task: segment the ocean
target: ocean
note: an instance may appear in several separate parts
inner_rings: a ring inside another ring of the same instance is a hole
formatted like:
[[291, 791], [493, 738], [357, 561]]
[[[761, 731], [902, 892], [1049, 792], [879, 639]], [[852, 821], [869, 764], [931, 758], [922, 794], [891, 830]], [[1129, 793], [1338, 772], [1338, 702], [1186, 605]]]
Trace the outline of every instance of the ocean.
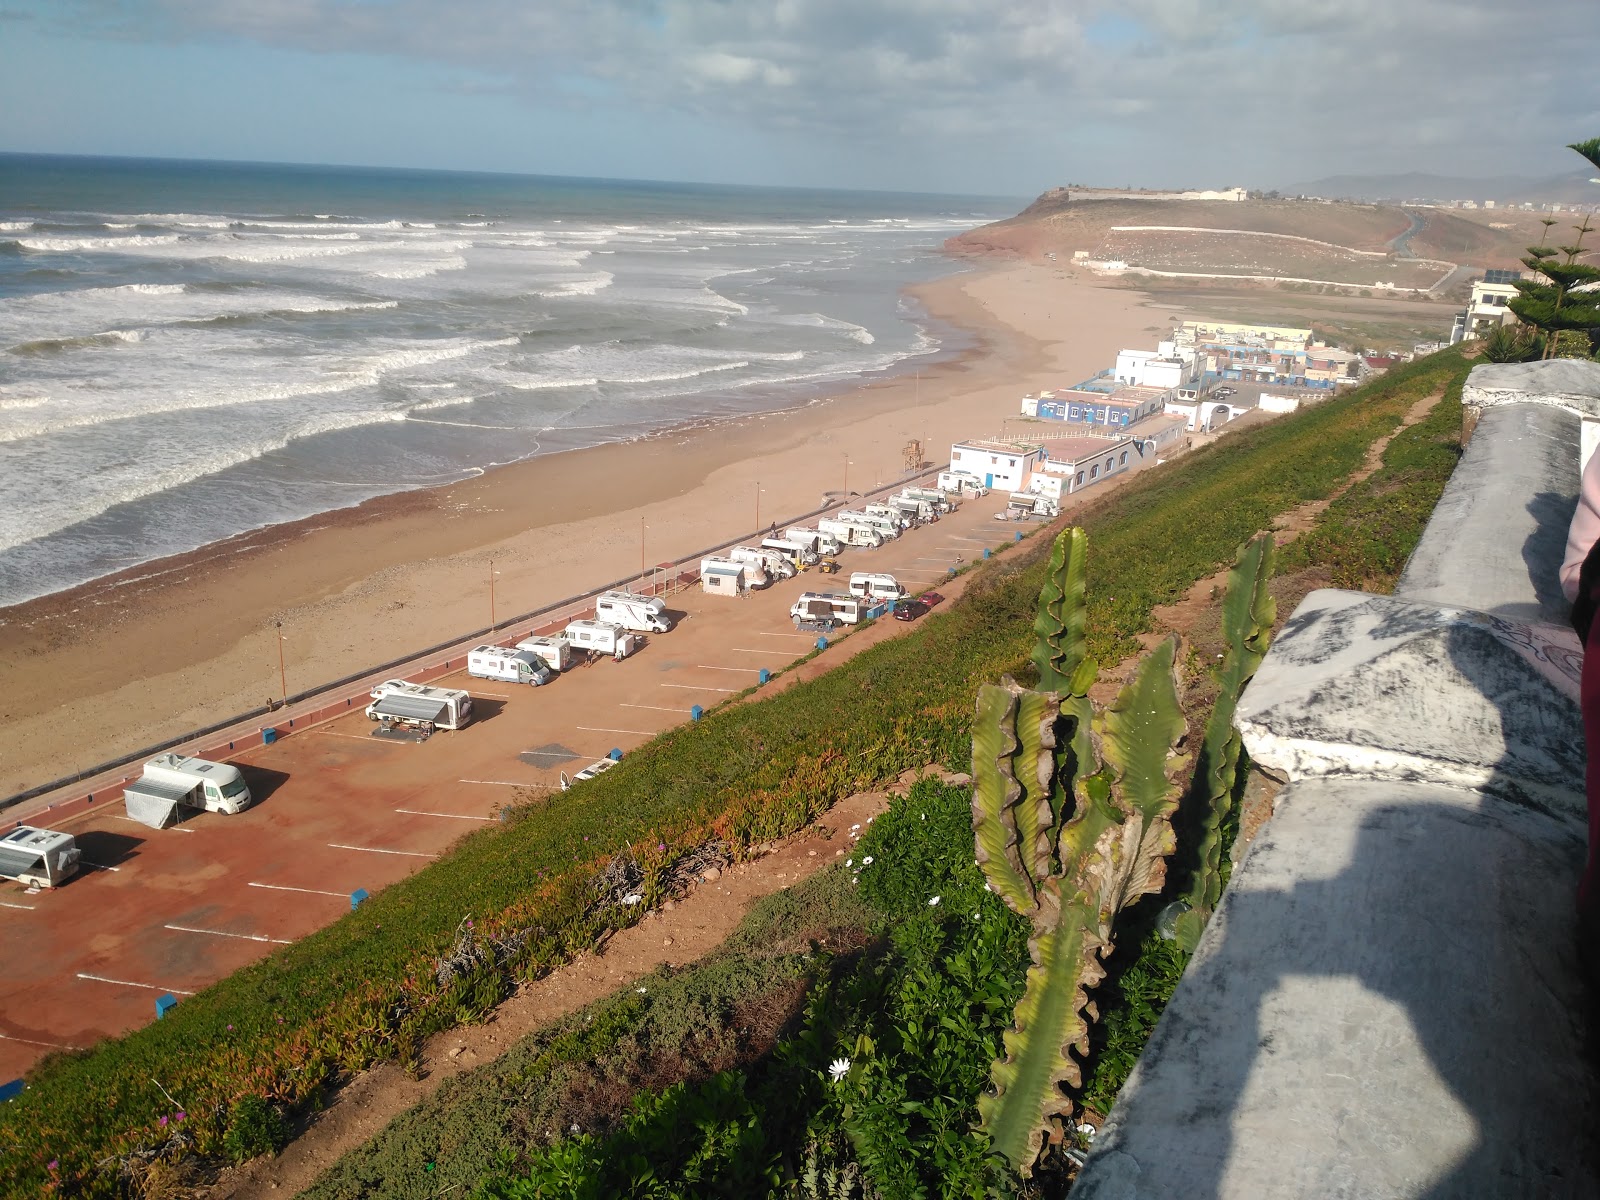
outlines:
[[730, 187], [442, 172], [0, 154], [0, 606], [10, 606], [238, 533], [356, 504], [374, 496], [457, 481], [503, 463], [816, 400], [864, 378], [946, 358], [967, 345], [962, 333], [936, 325], [901, 289], [957, 269], [938, 249], [947, 236], [1017, 211], [1018, 201], [998, 198]]

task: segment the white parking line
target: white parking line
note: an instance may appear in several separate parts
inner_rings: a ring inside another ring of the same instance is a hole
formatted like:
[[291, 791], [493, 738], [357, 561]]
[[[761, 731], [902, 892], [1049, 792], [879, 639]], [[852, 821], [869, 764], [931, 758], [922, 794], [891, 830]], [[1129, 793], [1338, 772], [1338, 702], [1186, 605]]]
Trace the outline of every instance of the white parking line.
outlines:
[[120, 867], [107, 866], [89, 861], [85, 859], [80, 859], [80, 865], [88, 867], [98, 870], [103, 870], [115, 872], [120, 871]]
[[714, 687], [699, 685], [690, 685], [670, 683], [662, 683], [658, 686], [688, 690], [699, 690], [714, 691], [724, 693], [734, 693], [745, 689], [739, 689]]
[[328, 843], [328, 847], [355, 851], [379, 853], [392, 855], [434, 858], [439, 854], [430, 852], [417, 852], [380, 848], [362, 847], [353, 845]]
[[459, 782], [473, 784], [517, 787], [532, 786], [538, 786], [535, 784], [516, 781], [483, 780], [479, 779], [468, 779], [464, 778], [457, 781]]
[[758, 668], [746, 668], [727, 666], [720, 666], [703, 664], [699, 664], [696, 669], [710, 669], [727, 671], [748, 672], [758, 671]]
[[602, 727], [580, 727], [576, 727], [579, 731], [600, 732], [606, 732], [624, 734], [630, 734], [638, 736], [649, 737], [657, 736], [658, 731], [642, 731]]
[[619, 704], [619, 707], [633, 708], [667, 712], [683, 715], [687, 714], [688, 710], [658, 706], [628, 703], [624, 702]]
[[807, 638], [809, 641], [808, 635], [802, 634], [778, 632], [756, 631], [758, 636], [771, 636], [793, 638]]
[[343, 898], [348, 898], [348, 894], [317, 889], [304, 888], [287, 885], [276, 885], [251, 881], [246, 886], [266, 889], [288, 891], [309, 894], [313, 894]]
[[338, 731], [323, 729], [318, 729], [311, 731], [326, 736], [334, 736], [361, 740], [370, 744], [409, 744], [407, 743], [397, 743], [380, 740], [375, 741], [371, 734], [361, 735], [350, 734]]
[[265, 943], [280, 944], [293, 944], [291, 940], [271, 938], [264, 935], [254, 935], [167, 924], [163, 927], [169, 930], [215, 936], [219, 936]]
[[[187, 834], [191, 834], [196, 831], [192, 829], [186, 829], [179, 826], [171, 826], [167, 828], [174, 832]], [[132, 818], [119, 816], [114, 819], [130, 823], [149, 826], [144, 822], [138, 821]]]
[[504, 695], [488, 693], [478, 693], [474, 692], [469, 694], [474, 698], [488, 698], [502, 700], [510, 700], [509, 694]]
[[420, 815], [445, 818], [466, 819], [488, 822], [495, 821], [499, 818], [484, 816], [479, 816], [434, 812], [396, 808], [394, 812], [410, 815]]
[[739, 652], [766, 654], [791, 654], [793, 651], [787, 651], [777, 647], [757, 648], [731, 647], [728, 649]]
[[77, 972], [77, 978], [85, 980], [99, 982], [121, 986], [128, 986], [171, 993], [176, 995], [193, 996], [194, 992], [152, 984], [114, 979], [81, 972]]
[[53, 1043], [22, 1038], [11, 1035], [0, 1033], [0, 1040], [12, 1041], [24, 1044], [67, 1050], [80, 1050], [79, 1046]]
[[11, 908], [31, 911], [35, 910], [37, 906], [19, 904], [10, 902], [0, 901], [0, 906]]

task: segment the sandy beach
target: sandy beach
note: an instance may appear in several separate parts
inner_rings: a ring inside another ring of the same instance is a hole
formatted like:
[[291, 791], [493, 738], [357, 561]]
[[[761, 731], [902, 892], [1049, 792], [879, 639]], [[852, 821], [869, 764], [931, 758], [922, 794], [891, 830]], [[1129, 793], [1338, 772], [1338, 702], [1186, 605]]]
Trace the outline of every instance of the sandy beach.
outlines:
[[293, 694], [491, 623], [490, 564], [495, 618], [517, 614], [814, 508], [827, 492], [865, 489], [900, 478], [906, 442], [921, 440], [926, 461], [944, 463], [954, 439], [1000, 435], [1024, 392], [1075, 382], [1108, 365], [1122, 346], [1153, 347], [1178, 314], [1132, 291], [1099, 287], [1061, 267], [1006, 262], [918, 286], [917, 297], [933, 317], [975, 332], [979, 346], [952, 362], [844, 391], [801, 409], [735, 419], [634, 442], [536, 458], [452, 486], [379, 498], [357, 507], [246, 535], [0, 612], [0, 662], [11, 685], [0, 709], [0, 795], [7, 795], [247, 709], [280, 695], [279, 621], [287, 690]]

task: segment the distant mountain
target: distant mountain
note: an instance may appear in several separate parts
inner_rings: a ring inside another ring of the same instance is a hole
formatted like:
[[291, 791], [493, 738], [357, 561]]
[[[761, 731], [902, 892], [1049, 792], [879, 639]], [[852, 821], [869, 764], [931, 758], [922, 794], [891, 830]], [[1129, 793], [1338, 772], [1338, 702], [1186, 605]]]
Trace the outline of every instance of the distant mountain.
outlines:
[[1493, 199], [1500, 203], [1545, 202], [1600, 204], [1600, 186], [1588, 181], [1595, 172], [1577, 171], [1570, 174], [1538, 179], [1507, 177], [1476, 179], [1435, 175], [1417, 172], [1389, 175], [1345, 175], [1286, 185], [1279, 189], [1284, 195], [1313, 195], [1332, 199], [1399, 200], [1426, 199], [1444, 201]]

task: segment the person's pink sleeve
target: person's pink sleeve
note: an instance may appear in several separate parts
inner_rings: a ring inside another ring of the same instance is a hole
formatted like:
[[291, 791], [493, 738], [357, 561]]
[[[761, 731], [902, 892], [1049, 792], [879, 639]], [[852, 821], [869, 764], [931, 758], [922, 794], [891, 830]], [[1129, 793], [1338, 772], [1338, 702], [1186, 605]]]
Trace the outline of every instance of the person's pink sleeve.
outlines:
[[1582, 565], [1600, 535], [1600, 452], [1595, 452], [1583, 470], [1577, 507], [1570, 526], [1565, 557], [1560, 572], [1560, 580], [1563, 592], [1569, 602], [1576, 599]]

